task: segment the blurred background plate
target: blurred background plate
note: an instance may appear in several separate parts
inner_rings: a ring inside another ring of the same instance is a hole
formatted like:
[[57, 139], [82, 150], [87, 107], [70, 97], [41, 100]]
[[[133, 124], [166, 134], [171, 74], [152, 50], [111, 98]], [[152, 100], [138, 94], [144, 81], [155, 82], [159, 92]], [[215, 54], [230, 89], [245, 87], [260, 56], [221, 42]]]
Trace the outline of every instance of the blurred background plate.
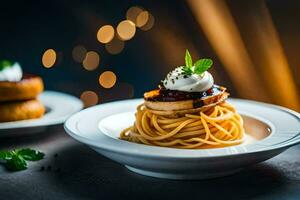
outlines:
[[5, 136], [10, 136], [18, 134], [23, 134], [34, 133], [39, 132], [45, 130], [46, 127], [61, 124], [71, 115], [78, 111], [82, 109], [83, 105], [81, 101], [77, 98], [67, 94], [58, 92], [50, 91], [46, 91], [39, 95], [39, 98], [46, 108], [46, 113], [42, 118], [36, 119], [17, 121], [0, 123], [0, 137]]

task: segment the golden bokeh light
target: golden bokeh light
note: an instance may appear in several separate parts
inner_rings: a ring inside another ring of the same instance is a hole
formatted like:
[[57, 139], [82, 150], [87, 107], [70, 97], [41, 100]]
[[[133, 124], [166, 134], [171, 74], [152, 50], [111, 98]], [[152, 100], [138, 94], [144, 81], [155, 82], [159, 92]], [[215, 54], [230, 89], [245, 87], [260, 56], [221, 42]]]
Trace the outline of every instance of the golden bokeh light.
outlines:
[[84, 107], [89, 107], [97, 104], [99, 100], [98, 96], [95, 92], [91, 91], [85, 91], [81, 94], [80, 98], [83, 102], [84, 103]]
[[128, 20], [124, 20], [120, 22], [117, 27], [117, 31], [118, 35], [120, 38], [120, 39], [125, 40], [129, 40], [135, 35], [136, 29], [135, 25], [132, 21]]
[[141, 27], [145, 26], [149, 19], [149, 12], [147, 11], [143, 11], [140, 13], [139, 14], [136, 19], [136, 23], [135, 23], [137, 27]]
[[97, 38], [100, 43], [104, 43], [104, 44], [109, 42], [114, 38], [115, 32], [114, 28], [110, 25], [106, 25], [102, 26], [98, 31], [97, 34]]
[[47, 49], [43, 54], [42, 59], [42, 63], [44, 67], [49, 68], [53, 67], [54, 63], [55, 64], [57, 57], [57, 55], [54, 49]]
[[119, 40], [116, 36], [110, 43], [105, 44], [106, 51], [111, 54], [116, 55], [114, 54], [119, 54], [124, 48], [125, 44], [124, 41]]
[[85, 47], [80, 45], [79, 45], [75, 47], [74, 47], [72, 51], [72, 56], [75, 61], [81, 63], [84, 59], [86, 56], [87, 51]]
[[[147, 31], [149, 30], [154, 26], [155, 20], [153, 16], [150, 12], [147, 12], [148, 16], [148, 18], [146, 22], [143, 26], [140, 27], [141, 30]], [[144, 17], [140, 17], [142, 21], [142, 18], [145, 22], [145, 15]]]
[[134, 7], [130, 7], [127, 11], [126, 16], [127, 20], [129, 20], [136, 24], [137, 20], [137, 16], [138, 17], [140, 13], [144, 11], [141, 7], [133, 6]]
[[102, 87], [106, 88], [110, 88], [114, 86], [116, 82], [117, 78], [115, 74], [111, 71], [106, 71], [102, 73], [99, 77], [99, 83]]
[[90, 51], [88, 52], [87, 52], [85, 57], [83, 61], [83, 66], [86, 70], [90, 71], [95, 70], [98, 66], [100, 61], [100, 57], [98, 53], [94, 51]]

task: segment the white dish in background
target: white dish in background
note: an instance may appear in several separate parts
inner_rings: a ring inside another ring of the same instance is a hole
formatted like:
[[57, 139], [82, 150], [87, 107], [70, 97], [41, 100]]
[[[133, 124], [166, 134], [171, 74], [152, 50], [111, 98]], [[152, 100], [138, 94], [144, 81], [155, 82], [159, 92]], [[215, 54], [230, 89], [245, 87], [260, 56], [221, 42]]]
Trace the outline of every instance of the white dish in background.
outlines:
[[233, 104], [244, 119], [245, 123], [245, 129], [248, 135], [247, 142], [240, 145], [222, 148], [189, 150], [151, 146], [129, 142], [118, 139], [118, 135], [122, 129], [132, 125], [134, 121], [134, 115], [137, 105], [143, 102], [143, 99], [135, 99], [108, 103], [92, 107], [79, 112], [75, 114], [66, 121], [64, 126], [67, 133], [82, 143], [86, 144], [99, 153], [111, 159], [124, 165], [130, 170], [140, 174], [161, 178], [178, 179], [202, 179], [223, 176], [234, 173], [247, 166], [266, 160], [275, 156], [292, 146], [300, 142], [300, 114], [285, 108], [268, 104], [245, 100], [235, 99], [228, 99], [228, 102]]
[[45, 91], [39, 95], [39, 99], [43, 104], [46, 108], [46, 113], [42, 118], [36, 119], [25, 120], [8, 122], [4, 122], [0, 123], [0, 137], [3, 136], [19, 134], [23, 134], [39, 132], [45, 130], [45, 128], [49, 126], [56, 125], [64, 123], [67, 118], [76, 112], [80, 111], [83, 107], [83, 103], [77, 98], [73, 96], [63, 93], [51, 91]]

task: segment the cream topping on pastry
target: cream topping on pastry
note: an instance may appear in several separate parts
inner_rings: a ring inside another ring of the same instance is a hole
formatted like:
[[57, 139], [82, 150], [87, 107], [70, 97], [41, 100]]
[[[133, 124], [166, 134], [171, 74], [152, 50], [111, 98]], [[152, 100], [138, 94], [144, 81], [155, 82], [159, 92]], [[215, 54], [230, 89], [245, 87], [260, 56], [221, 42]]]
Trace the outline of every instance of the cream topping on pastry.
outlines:
[[214, 82], [214, 80], [211, 74], [207, 71], [200, 75], [198, 74], [194, 74], [188, 75], [184, 73], [183, 68], [184, 67], [177, 67], [177, 68], [169, 73], [165, 79], [164, 78], [163, 84], [165, 88], [171, 90], [175, 90], [187, 92], [201, 92], [205, 91], [209, 89], [213, 86]]

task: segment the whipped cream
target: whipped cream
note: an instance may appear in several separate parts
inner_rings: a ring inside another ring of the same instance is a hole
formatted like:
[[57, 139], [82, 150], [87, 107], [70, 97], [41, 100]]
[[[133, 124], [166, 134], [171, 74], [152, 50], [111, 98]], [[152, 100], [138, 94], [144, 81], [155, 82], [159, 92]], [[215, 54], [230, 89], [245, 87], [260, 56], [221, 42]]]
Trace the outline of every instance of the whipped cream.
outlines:
[[169, 73], [165, 79], [164, 78], [163, 84], [165, 88], [171, 90], [175, 90], [187, 92], [201, 92], [206, 91], [211, 88], [214, 84], [214, 80], [212, 76], [209, 72], [205, 71], [203, 74], [199, 75], [198, 74], [186, 75], [183, 72], [183, 67], [177, 67], [177, 68]]
[[5, 67], [4, 69], [0, 71], [0, 81], [4, 81], [15, 82], [20, 81], [22, 78], [23, 74], [20, 64], [16, 62], [11, 66]]

